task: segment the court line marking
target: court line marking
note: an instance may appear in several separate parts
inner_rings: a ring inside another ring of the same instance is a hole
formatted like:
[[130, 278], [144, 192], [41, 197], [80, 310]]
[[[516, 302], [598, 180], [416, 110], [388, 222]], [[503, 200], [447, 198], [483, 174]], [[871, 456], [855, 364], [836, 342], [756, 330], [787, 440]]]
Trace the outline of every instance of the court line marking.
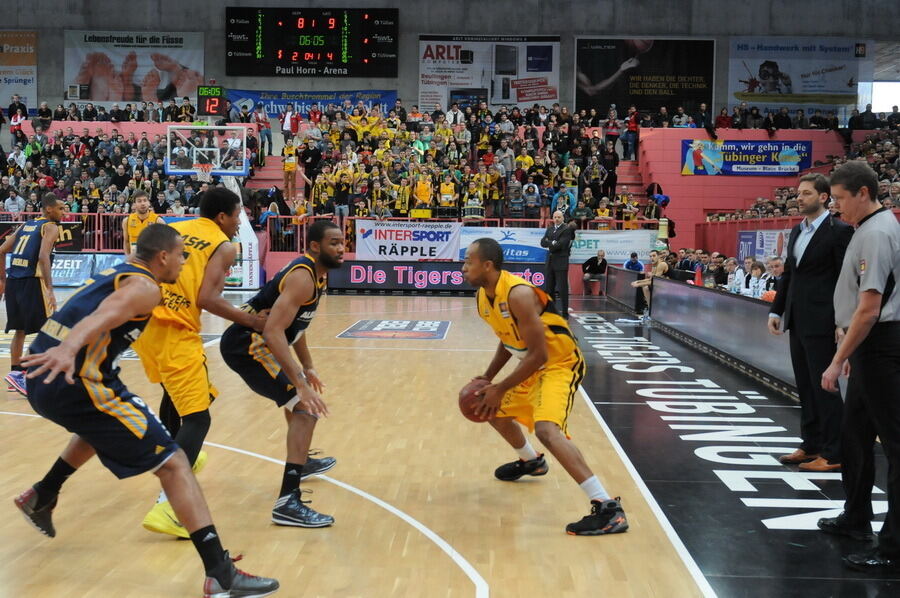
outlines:
[[702, 595], [708, 598], [716, 598], [716, 594], [706, 578], [688, 551], [634, 466], [630, 459], [593, 403], [583, 386], [579, 386], [579, 390], [588, 408], [600, 426], [645, 500], [685, 566], [697, 585]]
[[[454, 561], [475, 586], [475, 598], [489, 598], [489, 587], [486, 581], [470, 563], [444, 539], [435, 532], [410, 515], [379, 498], [349, 484], [325, 475], [319, 475], [317, 477], [363, 498], [382, 508], [405, 522], [418, 531], [432, 542]], [[284, 466], [284, 461], [253, 452], [213, 442], [205, 441], [203, 444]], [[0, 411], [0, 415], [10, 415], [43, 419], [39, 415], [27, 413]]]
[[[380, 507], [404, 521], [434, 543], [454, 561], [475, 586], [475, 598], [489, 598], [489, 587], [486, 581], [470, 563], [443, 538], [413, 517], [383, 500], [349, 484], [325, 475], [319, 475], [317, 477], [357, 495]], [[206, 441], [204, 444], [283, 466], [284, 461], [246, 450], [217, 443]]]

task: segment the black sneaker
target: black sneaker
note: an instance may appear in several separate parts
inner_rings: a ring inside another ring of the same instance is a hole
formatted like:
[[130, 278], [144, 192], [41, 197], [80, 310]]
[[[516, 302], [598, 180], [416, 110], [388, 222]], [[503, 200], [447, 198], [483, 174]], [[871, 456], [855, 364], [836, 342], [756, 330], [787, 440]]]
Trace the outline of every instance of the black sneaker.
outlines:
[[[203, 589], [203, 598], [259, 598], [270, 595], [276, 592], [280, 586], [278, 580], [250, 575], [236, 568], [233, 561], [241, 560], [240, 556], [232, 560], [226, 550], [225, 554], [226, 562], [223, 566], [227, 569], [220, 575], [206, 577]], [[219, 578], [228, 580], [226, 587], [220, 582]]]
[[52, 520], [52, 512], [57, 504], [58, 497], [54, 497], [50, 503], [40, 508], [35, 508], [38, 501], [38, 495], [36, 490], [32, 487], [27, 490], [15, 498], [14, 502], [17, 508], [21, 511], [28, 522], [36, 529], [42, 533], [52, 538], [56, 535]]
[[301, 480], [305, 479], [309, 477], [323, 473], [333, 468], [336, 464], [336, 459], [332, 457], [313, 458], [313, 455], [318, 455], [321, 451], [315, 450], [309, 452], [308, 460], [303, 466]]
[[545, 475], [549, 469], [542, 453], [537, 458], [526, 461], [521, 459], [502, 465], [495, 470], [495, 476], [498, 480], [505, 481], [515, 481], [526, 475], [537, 476]]
[[838, 516], [831, 518], [823, 518], [818, 520], [817, 525], [821, 531], [832, 534], [846, 536], [855, 540], [866, 541], [874, 540], [874, 536], [870, 525], [862, 526], [855, 526], [849, 523], [848, 519], [845, 512], [841, 512]]
[[[335, 519], [329, 515], [321, 514], [306, 506], [310, 501], [303, 501], [300, 497], [301, 489], [295, 489], [290, 494], [280, 497], [276, 502], [272, 512], [272, 521], [278, 525], [311, 528], [327, 527], [333, 525]], [[311, 492], [309, 489], [302, 492]]]
[[605, 501], [595, 500], [591, 501], [591, 513], [577, 522], [568, 524], [565, 531], [570, 535], [585, 535], [589, 536], [622, 533], [628, 530], [627, 519], [620, 503], [619, 497]]

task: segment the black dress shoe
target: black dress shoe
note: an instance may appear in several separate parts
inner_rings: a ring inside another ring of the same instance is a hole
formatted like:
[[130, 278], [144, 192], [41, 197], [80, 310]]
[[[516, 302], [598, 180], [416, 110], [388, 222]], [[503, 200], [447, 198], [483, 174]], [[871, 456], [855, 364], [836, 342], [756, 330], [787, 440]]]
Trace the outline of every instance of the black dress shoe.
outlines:
[[832, 534], [846, 536], [856, 540], [865, 541], [870, 541], [874, 538], [870, 525], [869, 528], [851, 525], [847, 520], [846, 512], [843, 512], [836, 517], [818, 519], [817, 526], [821, 531]]
[[855, 570], [869, 572], [900, 572], [900, 558], [882, 554], [877, 549], [864, 553], [851, 554], [842, 558], [846, 566]]

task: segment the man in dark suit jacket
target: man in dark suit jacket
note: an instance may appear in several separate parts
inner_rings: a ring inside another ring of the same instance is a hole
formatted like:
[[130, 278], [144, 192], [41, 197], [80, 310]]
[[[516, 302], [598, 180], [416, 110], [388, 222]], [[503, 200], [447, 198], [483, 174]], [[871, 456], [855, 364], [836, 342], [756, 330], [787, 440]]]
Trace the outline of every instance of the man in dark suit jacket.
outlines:
[[575, 236], [574, 229], [564, 222], [563, 212], [557, 210], [553, 215], [553, 223], [548, 226], [541, 241], [541, 246], [548, 249], [546, 261], [544, 290], [553, 298], [556, 292], [559, 293], [562, 309], [560, 313], [564, 318], [568, 319], [568, 273], [570, 249]]
[[778, 458], [783, 463], [799, 464], [800, 469], [807, 471], [836, 471], [840, 469], [841, 457], [840, 441], [843, 409], [841, 395], [823, 390], [820, 383], [822, 374], [832, 361], [840, 333], [836, 330], [833, 297], [845, 252], [853, 232], [851, 227], [830, 215], [825, 207], [830, 197], [830, 186], [827, 178], [820, 174], [809, 174], [800, 178], [797, 201], [806, 219], [792, 229], [788, 245], [788, 254], [768, 322], [769, 332], [780, 335], [779, 324], [783, 323], [782, 330], [790, 330], [790, 350], [801, 407], [801, 446], [794, 453]]

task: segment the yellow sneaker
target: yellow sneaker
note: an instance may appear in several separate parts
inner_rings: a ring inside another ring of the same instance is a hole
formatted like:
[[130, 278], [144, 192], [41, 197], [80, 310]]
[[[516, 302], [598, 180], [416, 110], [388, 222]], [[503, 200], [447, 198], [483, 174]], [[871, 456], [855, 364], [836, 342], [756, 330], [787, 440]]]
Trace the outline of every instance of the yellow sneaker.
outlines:
[[192, 466], [192, 470], [195, 475], [200, 473], [204, 468], [208, 460], [208, 454], [204, 451], [201, 450], [198, 455], [196, 460]]
[[187, 530], [178, 520], [169, 502], [165, 501], [154, 505], [154, 506], [143, 519], [142, 526], [149, 531], [159, 533], [171, 535], [182, 538], [189, 538], [190, 536]]

